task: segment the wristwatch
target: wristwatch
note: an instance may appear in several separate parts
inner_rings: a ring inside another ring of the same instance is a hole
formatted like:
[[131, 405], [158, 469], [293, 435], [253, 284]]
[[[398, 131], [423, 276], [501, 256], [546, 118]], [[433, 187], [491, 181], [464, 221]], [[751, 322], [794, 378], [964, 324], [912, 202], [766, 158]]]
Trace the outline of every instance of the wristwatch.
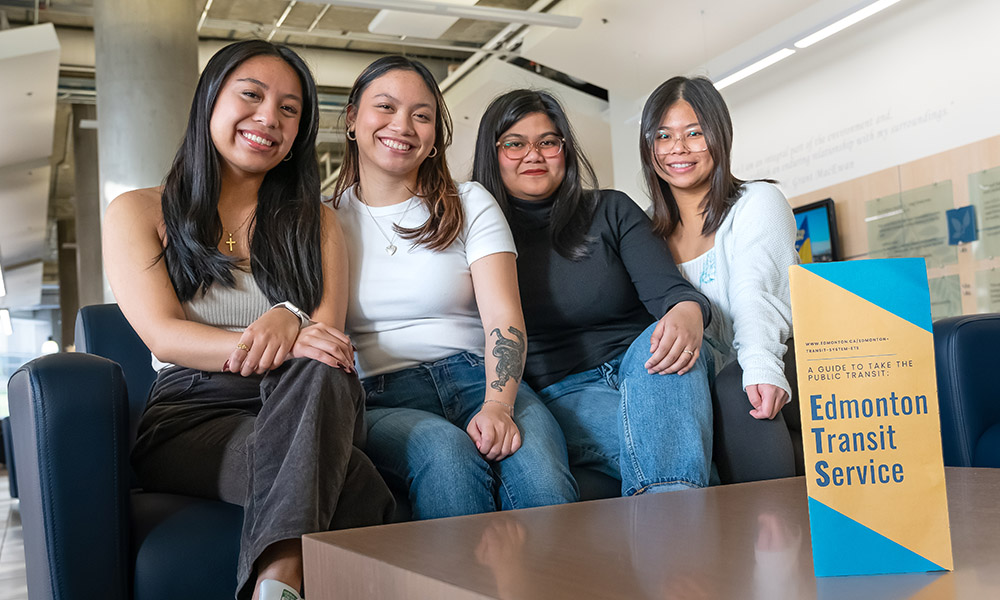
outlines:
[[310, 316], [290, 302], [286, 301], [273, 305], [272, 308], [283, 307], [298, 317], [301, 321], [300, 328], [308, 325], [312, 323]]

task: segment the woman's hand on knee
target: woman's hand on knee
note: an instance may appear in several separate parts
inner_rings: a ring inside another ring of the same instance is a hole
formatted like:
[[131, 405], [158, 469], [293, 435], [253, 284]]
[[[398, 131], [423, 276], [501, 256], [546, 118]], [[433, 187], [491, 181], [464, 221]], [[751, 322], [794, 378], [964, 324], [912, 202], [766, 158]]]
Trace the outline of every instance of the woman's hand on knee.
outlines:
[[755, 419], [773, 419], [780, 411], [787, 402], [788, 394], [784, 389], [770, 384], [762, 383], [747, 386], [745, 390], [753, 407], [749, 412]]
[[340, 368], [349, 373], [354, 372], [354, 348], [350, 339], [346, 334], [332, 326], [317, 322], [302, 329], [297, 338], [292, 348], [291, 356], [295, 358], [311, 358], [335, 368]]
[[255, 373], [262, 374], [281, 365], [288, 356], [299, 333], [300, 319], [285, 308], [270, 309], [246, 328], [229, 358], [223, 370], [247, 376]]
[[466, 431], [484, 458], [491, 461], [500, 461], [516, 452], [521, 446], [521, 436], [518, 428], [513, 421], [509, 410], [497, 404], [507, 404], [496, 401], [484, 403], [481, 409], [471, 420]]
[[694, 367], [699, 356], [704, 332], [701, 306], [692, 301], [684, 301], [673, 306], [658, 322], [651, 335], [650, 357], [644, 365], [650, 374], [685, 374]]

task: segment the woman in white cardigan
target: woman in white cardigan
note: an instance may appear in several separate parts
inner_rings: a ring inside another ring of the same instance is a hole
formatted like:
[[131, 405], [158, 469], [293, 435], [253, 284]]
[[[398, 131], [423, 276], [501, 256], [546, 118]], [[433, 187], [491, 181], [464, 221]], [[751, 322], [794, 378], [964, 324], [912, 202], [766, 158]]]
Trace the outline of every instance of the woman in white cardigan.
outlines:
[[[655, 89], [644, 106], [640, 138], [640, 156], [653, 203], [654, 230], [666, 240], [681, 271], [713, 303], [713, 316], [705, 334], [715, 364], [716, 424], [715, 460], [723, 481], [746, 481], [795, 475], [795, 462], [791, 438], [781, 410], [792, 398], [791, 378], [785, 372], [791, 331], [788, 267], [797, 263], [795, 218], [783, 194], [769, 181], [742, 182], [729, 172], [733, 124], [724, 101], [709, 79], [674, 77]], [[799, 422], [790, 409], [784, 415]]]

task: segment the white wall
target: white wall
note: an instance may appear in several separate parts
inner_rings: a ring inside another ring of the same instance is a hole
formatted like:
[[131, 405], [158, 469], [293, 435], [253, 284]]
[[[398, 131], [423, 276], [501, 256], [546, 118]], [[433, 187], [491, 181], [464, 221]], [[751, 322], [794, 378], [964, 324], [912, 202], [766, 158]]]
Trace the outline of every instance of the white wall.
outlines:
[[[1000, 0], [903, 0], [883, 12], [724, 90], [735, 124], [734, 171], [738, 177], [775, 177], [790, 197], [985, 138], [1000, 134], [1000, 47], [995, 29], [1000, 20]], [[668, 3], [637, 0], [625, 11], [611, 0], [562, 0], [554, 11], [584, 17], [580, 30], [529, 29], [522, 50], [523, 56], [608, 88], [613, 182], [643, 205], [647, 205], [638, 156], [638, 117], [646, 97], [655, 85], [676, 74], [706, 74], [717, 77], [833, 20], [859, 4], [859, 0], [823, 0], [749, 3], [717, 2]]]
[[734, 170], [739, 177], [770, 177], [778, 179], [787, 195], [794, 196], [1000, 134], [1000, 46], [995, 29], [1000, 21], [1000, 2], [993, 0], [905, 0], [884, 13], [815, 45], [758, 74], [723, 91], [735, 123]]

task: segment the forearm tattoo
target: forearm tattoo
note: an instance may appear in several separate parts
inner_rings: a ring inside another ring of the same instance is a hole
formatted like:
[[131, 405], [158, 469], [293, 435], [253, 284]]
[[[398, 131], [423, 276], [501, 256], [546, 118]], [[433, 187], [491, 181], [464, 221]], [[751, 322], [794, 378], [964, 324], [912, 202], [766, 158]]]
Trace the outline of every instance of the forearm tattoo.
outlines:
[[525, 348], [525, 337], [523, 332], [512, 326], [507, 329], [516, 339], [505, 338], [499, 328], [494, 329], [491, 334], [497, 337], [492, 353], [498, 360], [496, 367], [497, 379], [490, 383], [491, 388], [501, 392], [510, 379], [519, 382], [522, 376], [524, 366], [523, 359]]

